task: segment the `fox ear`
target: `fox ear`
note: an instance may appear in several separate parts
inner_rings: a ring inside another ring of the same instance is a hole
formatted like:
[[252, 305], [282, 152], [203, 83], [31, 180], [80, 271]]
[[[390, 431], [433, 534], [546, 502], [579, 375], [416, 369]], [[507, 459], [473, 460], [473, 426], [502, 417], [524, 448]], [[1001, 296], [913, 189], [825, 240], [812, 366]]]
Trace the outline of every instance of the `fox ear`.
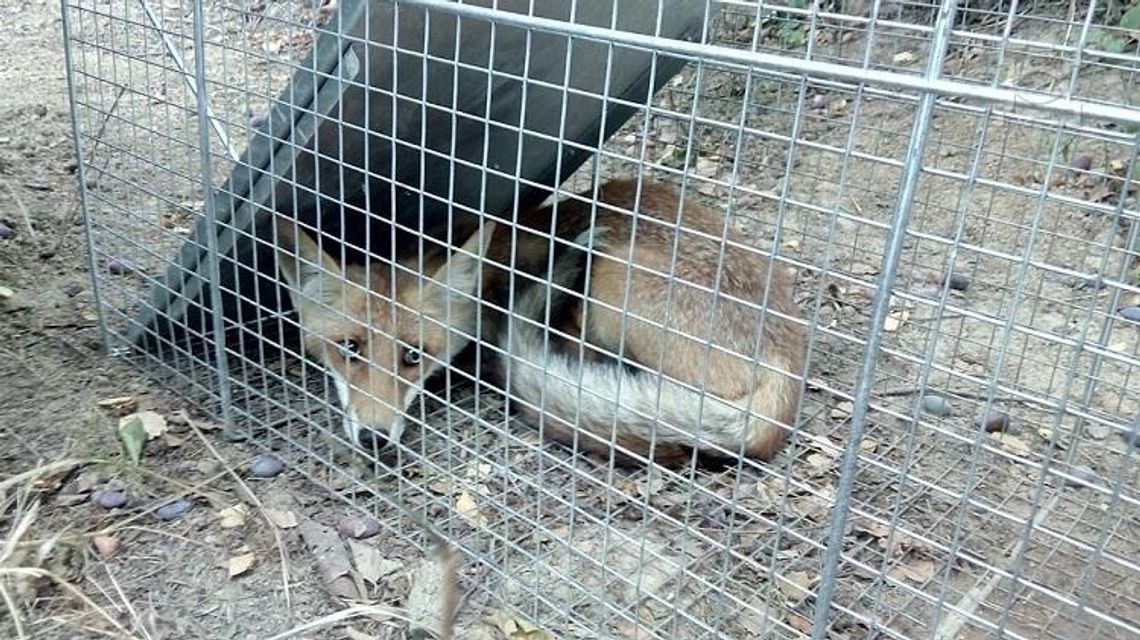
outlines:
[[477, 288], [484, 258], [496, 228], [495, 222], [486, 222], [481, 232], [477, 229], [460, 248], [461, 250], [452, 254], [444, 265], [439, 268], [432, 276], [439, 284], [435, 286], [447, 287], [451, 292], [458, 292], [473, 296], [477, 293]]
[[468, 296], [476, 296], [483, 265], [483, 259], [491, 242], [496, 226], [492, 221], [483, 224], [482, 231], [477, 229], [461, 247], [461, 250], [454, 252], [444, 264], [431, 276], [434, 281], [424, 295], [428, 298], [424, 301], [431, 305], [436, 313], [442, 315], [448, 314], [448, 304], [453, 318], [474, 314], [475, 304]]
[[307, 288], [309, 284], [327, 278], [337, 278], [341, 276], [341, 269], [336, 260], [322, 250], [314, 240], [300, 228], [296, 221], [277, 216], [275, 220], [277, 239], [276, 253], [278, 266], [284, 279], [290, 286], [290, 294], [296, 304], [299, 292]]

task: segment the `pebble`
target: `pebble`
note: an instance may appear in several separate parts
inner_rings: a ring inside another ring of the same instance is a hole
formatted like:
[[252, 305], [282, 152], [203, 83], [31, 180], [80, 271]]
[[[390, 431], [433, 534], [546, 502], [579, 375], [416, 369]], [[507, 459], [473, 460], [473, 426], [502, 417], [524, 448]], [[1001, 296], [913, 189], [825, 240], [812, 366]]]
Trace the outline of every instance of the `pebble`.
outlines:
[[957, 273], [950, 273], [947, 277], [944, 283], [952, 290], [960, 291], [964, 292], [970, 287], [971, 281], [969, 277], [965, 275]]
[[125, 506], [127, 503], [127, 498], [124, 492], [116, 490], [103, 490], [93, 493], [93, 500], [101, 507], [109, 510]]
[[0, 221], [0, 240], [5, 240], [11, 238], [13, 234], [12, 229], [6, 224]]
[[120, 545], [118, 539], [108, 536], [93, 536], [92, 543], [101, 558], [105, 560], [113, 556], [117, 551]]
[[133, 272], [135, 269], [134, 265], [128, 260], [119, 258], [115, 258], [107, 261], [107, 270], [112, 275], [124, 275]]
[[254, 459], [250, 467], [250, 472], [254, 477], [269, 478], [280, 474], [284, 469], [284, 463], [274, 456], [263, 454]]
[[1130, 306], [1128, 307], [1123, 307], [1118, 310], [1119, 315], [1130, 321], [1140, 323], [1140, 306]]
[[945, 416], [951, 414], [951, 404], [945, 398], [933, 394], [922, 397], [922, 407], [925, 412], [937, 416]]
[[1083, 153], [1078, 153], [1072, 158], [1070, 167], [1076, 172], [1087, 172], [1092, 168], [1093, 160], [1091, 155]]
[[1020, 430], [1018, 421], [1003, 411], [993, 410], [977, 417], [974, 422], [975, 427], [983, 428], [987, 433], [1001, 432], [1015, 434]]
[[1074, 466], [1069, 469], [1068, 474], [1070, 477], [1064, 477], [1064, 485], [1072, 487], [1080, 487], [1089, 485], [1097, 481], [1098, 477], [1097, 473], [1092, 469], [1086, 466]]
[[190, 501], [184, 499], [180, 499], [173, 502], [168, 503], [158, 508], [155, 512], [156, 517], [164, 521], [171, 521], [179, 518], [189, 511], [191, 507]]
[[380, 531], [380, 523], [374, 519], [361, 516], [353, 516], [351, 515], [341, 518], [337, 525], [337, 529], [343, 536], [358, 539], [368, 538], [377, 535]]

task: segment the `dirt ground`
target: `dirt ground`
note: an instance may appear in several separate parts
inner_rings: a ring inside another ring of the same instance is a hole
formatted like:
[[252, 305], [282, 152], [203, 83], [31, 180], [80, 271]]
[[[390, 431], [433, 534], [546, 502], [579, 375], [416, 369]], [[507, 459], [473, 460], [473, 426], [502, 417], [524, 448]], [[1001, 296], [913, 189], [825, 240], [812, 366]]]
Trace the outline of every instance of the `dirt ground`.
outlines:
[[[244, 476], [254, 452], [210, 434], [217, 456], [185, 426], [163, 446], [148, 446], [144, 471], [127, 468], [116, 432], [118, 417], [98, 403], [109, 398], [133, 397], [139, 408], [170, 416], [187, 407], [120, 361], [108, 358], [100, 343], [82, 223], [77, 208], [74, 152], [68, 108], [58, 3], [33, 0], [0, 7], [0, 55], [14, 62], [0, 68], [0, 217], [12, 230], [12, 237], [0, 241], [0, 282], [13, 293], [0, 303], [0, 465], [3, 532], [17, 548], [5, 550], [4, 567], [38, 567], [51, 575], [0, 577], [22, 619], [19, 633], [8, 607], [0, 607], [0, 638], [77, 638], [117, 636], [143, 638], [268, 638], [341, 610], [314, 576], [315, 563], [294, 532], [267, 524], [252, 508], [244, 522], [227, 529], [217, 525], [216, 510], [248, 502], [225, 468], [237, 469]], [[288, 472], [273, 479], [248, 480], [262, 500], [276, 492], [294, 499], [324, 502], [310, 485], [300, 483]], [[374, 633], [386, 625], [350, 616], [351, 620], [290, 637], [345, 637], [351, 630]], [[151, 514], [157, 506], [189, 494], [195, 506], [178, 522], [164, 523]], [[107, 511], [91, 499], [94, 491], [123, 489], [127, 505]], [[252, 553], [257, 559], [244, 580], [228, 578], [228, 561]], [[99, 533], [118, 549], [104, 562], [90, 541]], [[334, 524], [345, 514], [326, 504], [326, 521]], [[52, 583], [57, 579], [73, 584], [74, 595]], [[276, 541], [274, 530], [290, 534]]]
[[[1133, 324], [1100, 329], [1115, 306], [1138, 305], [1136, 272], [1122, 247], [1127, 230], [1075, 203], [1111, 204], [1111, 170], [1127, 150], [1072, 133], [1065, 141], [1094, 155], [1094, 176], [1042, 183], [1056, 137], [1050, 128], [991, 121], [977, 190], [959, 229], [955, 222], [962, 181], [981, 128], [977, 116], [947, 115], [938, 119], [928, 153], [943, 174], [924, 178], [901, 276], [856, 497], [857, 513], [837, 601], [845, 615], [875, 620], [896, 634], [929, 634], [935, 596], [993, 621], [1010, 606], [1009, 630], [1030, 636], [1126, 637], [1126, 631], [1057, 606], [1057, 593], [1121, 620], [1140, 620], [1140, 578], [1124, 559], [1140, 557], [1136, 457], [1123, 426], [1137, 411], [1139, 333]], [[76, 183], [58, 3], [32, 0], [0, 8], [0, 59], [20, 61], [0, 67], [0, 219], [12, 232], [0, 242], [0, 283], [12, 293], [0, 302], [0, 510], [1, 638], [378, 638], [401, 637], [405, 612], [431, 600], [433, 558], [408, 540], [382, 537], [345, 501], [347, 481], [320, 486], [282, 449], [283, 473], [258, 474], [264, 450], [224, 439], [202, 408], [102, 351]], [[712, 473], [666, 481], [649, 472], [614, 475], [576, 462], [559, 466], [513, 447], [509, 477], [483, 478], [484, 468], [507, 447], [481, 431], [449, 470], [522, 512], [503, 519], [506, 541], [532, 535], [515, 528], [543, 519], [550, 550], [559, 531], [573, 531], [585, 557], [610, 554], [611, 570], [645, 573], [644, 592], [663, 594], [669, 574], [715, 568], [717, 579], [668, 592], [698, 617], [726, 606], [709, 593], [730, 593], [737, 608], [714, 631], [742, 638], [761, 626], [784, 636], [803, 631], [825, 528], [854, 380], [899, 167], [866, 161], [866, 156], [903, 158], [913, 105], [867, 98], [852, 156], [802, 144], [788, 196], [813, 206], [790, 207], [780, 238], [785, 255], [800, 269], [799, 303], [816, 324], [804, 434], [767, 477], [740, 479]], [[740, 145], [723, 130], [700, 134], [702, 175], [727, 180], [733, 156], [745, 157], [734, 222], [764, 241], [774, 237], [771, 195], [782, 185], [787, 143], [758, 136]], [[581, 570], [572, 557], [551, 554], [543, 564], [523, 565], [494, 582], [477, 563], [460, 568], [461, 589], [483, 582], [480, 593], [465, 593], [463, 638], [533, 638], [519, 621], [495, 616], [489, 583], [505, 598], [542, 586], [554, 601], [575, 603], [581, 595], [553, 577]], [[1064, 397], [1072, 403], [1060, 413], [1034, 402], [1007, 401], [1024, 423], [1020, 434], [979, 434], [970, 422], [984, 404], [985, 381], [1001, 381], [1001, 396]], [[788, 134], [790, 87], [757, 80], [750, 92], [758, 110], [740, 115], [727, 106], [714, 119]], [[855, 98], [813, 99], [800, 139], [842, 146]], [[138, 467], [130, 464], [117, 431], [121, 415], [148, 411], [162, 420]], [[544, 495], [596, 516], [588, 528], [565, 514], [528, 513], [537, 477]], [[953, 415], [920, 417], [914, 387], [935, 389], [958, 404]], [[678, 135], [667, 123], [653, 129], [649, 154], [667, 164], [677, 155]], [[940, 278], [949, 264], [972, 280], [968, 290], [946, 292], [944, 316], [937, 312]], [[507, 558], [504, 541], [464, 530], [464, 541], [484, 557]], [[1120, 102], [1118, 78], [1091, 73], [1082, 91]], [[648, 570], [612, 556], [631, 539], [659, 562]], [[392, 482], [402, 499], [430, 513], [427, 490], [404, 479]], [[981, 48], [951, 63], [963, 77], [993, 54]], [[1067, 348], [1080, 337], [1110, 356], [1101, 364]], [[1058, 73], [1040, 62], [1016, 68], [1028, 84]], [[702, 89], [727, 104], [742, 97], [731, 81]], [[663, 595], [637, 612], [664, 629]], [[996, 578], [1015, 567], [1032, 588], [1010, 589]], [[614, 147], [634, 154], [639, 138], [630, 131], [615, 137]], [[183, 499], [190, 510], [167, 521], [160, 510]], [[1024, 330], [1009, 338], [997, 327], [1009, 316]], [[614, 585], [588, 574], [579, 582], [600, 592]], [[841, 630], [848, 637], [868, 637], [870, 630], [854, 622]], [[1025, 526], [1037, 516], [1032, 544], [1017, 546]], [[972, 248], [950, 258], [955, 233]], [[702, 636], [674, 619], [676, 638]], [[692, 526], [672, 519], [685, 511], [702, 514]], [[718, 545], [731, 538], [742, 555], [722, 554]], [[580, 479], [592, 475], [612, 482], [604, 490]], [[700, 192], [713, 203], [725, 196], [713, 187]], [[1108, 286], [1083, 286], [1097, 272]], [[960, 637], [984, 637], [981, 628], [967, 628]], [[1037, 215], [1037, 189], [1049, 192]], [[764, 567], [783, 578], [768, 582]]]

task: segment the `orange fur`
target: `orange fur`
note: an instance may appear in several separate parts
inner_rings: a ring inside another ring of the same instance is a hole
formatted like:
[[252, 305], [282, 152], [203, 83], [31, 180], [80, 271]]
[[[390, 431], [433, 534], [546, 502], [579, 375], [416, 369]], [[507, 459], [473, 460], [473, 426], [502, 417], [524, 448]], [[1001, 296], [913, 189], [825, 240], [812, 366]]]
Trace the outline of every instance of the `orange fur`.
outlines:
[[[449, 364], [471, 337], [495, 343], [512, 353], [501, 365], [535, 364], [533, 344], [503, 340], [507, 317], [441, 285], [422, 284], [418, 269], [439, 279], [451, 275], [460, 288], [485, 303], [507, 307], [529, 292], [530, 308], [521, 312], [544, 320], [546, 278], [561, 281], [583, 261], [550, 246], [549, 233], [561, 239], [593, 236], [591, 262], [582, 299], [560, 294], [551, 313], [553, 327], [567, 335], [554, 338], [552, 353], [568, 371], [592, 375], [600, 390], [610, 378], [628, 380], [646, 407], [656, 373], [696, 387], [721, 401], [707, 418], [698, 416], [699, 393], [671, 390], [664, 399], [672, 415], [697, 422], [658, 429], [649, 417], [615, 422], [595, 405], [561, 396], [538, 411], [542, 365], [513, 385], [523, 419], [554, 440], [623, 462], [632, 460], [613, 446], [668, 464], [679, 464], [707, 446], [691, 436], [699, 430], [704, 443], [765, 460], [781, 449], [788, 427], [794, 424], [803, 369], [803, 333], [791, 295], [790, 276], [755, 251], [741, 246], [722, 246], [721, 237], [744, 245], [744, 238], [717, 215], [689, 200], [682, 203], [676, 190], [665, 184], [616, 180], [600, 187], [596, 211], [589, 200], [570, 198], [553, 205], [520, 213], [510, 224], [487, 224], [482, 239], [474, 228], [456, 230], [458, 237], [469, 236], [463, 249], [486, 260], [436, 250], [398, 260], [408, 273], [385, 262], [370, 269], [340, 266], [306, 235], [295, 235], [292, 222], [278, 221], [279, 257], [306, 337], [305, 348], [348, 384], [341, 401], [356, 419], [345, 430], [369, 428], [395, 440], [402, 428], [402, 415], [425, 378]], [[409, 366], [400, 358], [409, 345], [423, 352], [423, 366]], [[360, 346], [360, 358], [347, 358], [335, 344], [350, 339]], [[287, 268], [298, 255], [328, 271]], [[755, 414], [747, 426], [732, 417], [732, 407]], [[482, 335], [474, 336], [476, 318], [481, 319]], [[538, 277], [539, 286], [514, 272]], [[551, 274], [551, 255], [559, 266]]]

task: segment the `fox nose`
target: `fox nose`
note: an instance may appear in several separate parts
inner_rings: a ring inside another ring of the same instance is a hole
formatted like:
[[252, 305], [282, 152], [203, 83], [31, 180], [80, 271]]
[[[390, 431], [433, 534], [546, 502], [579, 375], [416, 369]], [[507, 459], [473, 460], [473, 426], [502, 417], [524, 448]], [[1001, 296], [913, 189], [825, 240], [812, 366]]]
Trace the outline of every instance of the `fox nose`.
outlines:
[[343, 428], [347, 438], [356, 446], [365, 449], [381, 449], [398, 442], [404, 429], [404, 417], [398, 416], [386, 432], [372, 425], [366, 424], [360, 420], [354, 410], [349, 410], [344, 416]]

